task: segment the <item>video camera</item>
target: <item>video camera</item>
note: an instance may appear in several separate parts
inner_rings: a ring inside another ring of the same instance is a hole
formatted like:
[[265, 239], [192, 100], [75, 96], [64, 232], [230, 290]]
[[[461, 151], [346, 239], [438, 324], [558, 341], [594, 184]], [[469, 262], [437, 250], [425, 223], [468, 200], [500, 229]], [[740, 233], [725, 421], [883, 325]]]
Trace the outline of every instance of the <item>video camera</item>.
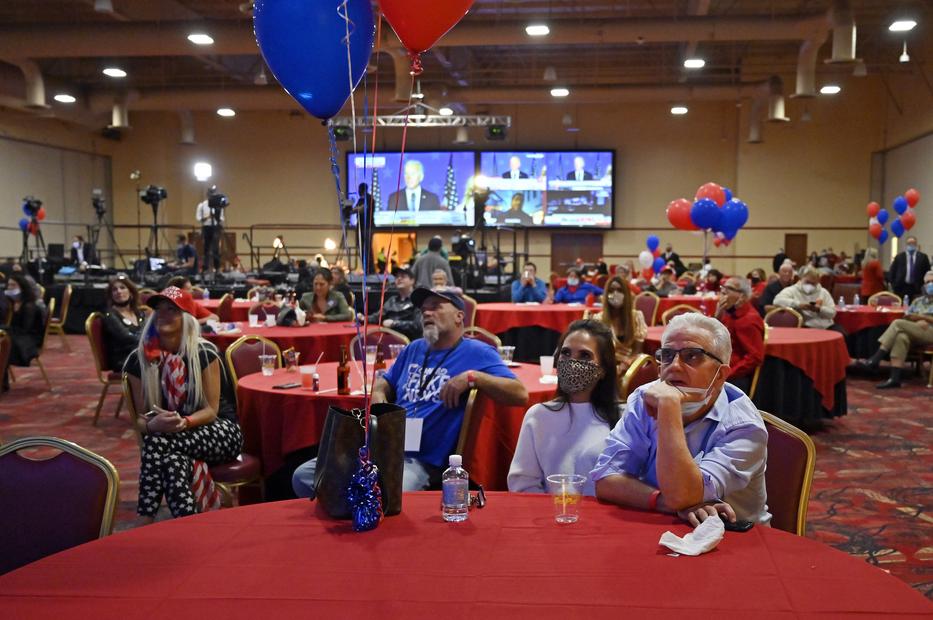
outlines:
[[106, 214], [105, 199], [102, 190], [96, 188], [92, 190], [92, 204], [98, 218], [102, 218]]
[[140, 199], [144, 202], [155, 207], [163, 200], [167, 198], [167, 191], [162, 187], [150, 185], [141, 191], [140, 192]]
[[225, 194], [219, 193], [214, 193], [208, 197], [208, 207], [212, 209], [217, 209], [226, 208], [229, 204], [228, 198]]
[[22, 207], [23, 211], [27, 216], [32, 218], [36, 217], [38, 212], [42, 205], [42, 201], [37, 199], [32, 196], [28, 196], [23, 199], [23, 203]]
[[468, 234], [461, 234], [459, 235], [454, 235], [451, 240], [452, 244], [452, 249], [454, 253], [459, 255], [465, 259], [466, 257], [475, 252], [475, 240], [471, 238]]

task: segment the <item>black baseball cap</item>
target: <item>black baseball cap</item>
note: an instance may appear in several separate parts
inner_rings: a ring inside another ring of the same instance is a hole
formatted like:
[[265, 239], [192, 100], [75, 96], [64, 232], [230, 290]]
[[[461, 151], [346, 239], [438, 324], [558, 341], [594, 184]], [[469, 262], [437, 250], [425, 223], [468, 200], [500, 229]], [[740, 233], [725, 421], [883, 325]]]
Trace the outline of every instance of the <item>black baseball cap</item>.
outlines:
[[422, 287], [414, 290], [411, 296], [411, 300], [416, 307], [420, 308], [426, 299], [433, 296], [441, 298], [448, 301], [452, 304], [459, 310], [464, 311], [464, 302], [462, 298], [459, 294], [450, 291], [442, 290], [434, 290]]

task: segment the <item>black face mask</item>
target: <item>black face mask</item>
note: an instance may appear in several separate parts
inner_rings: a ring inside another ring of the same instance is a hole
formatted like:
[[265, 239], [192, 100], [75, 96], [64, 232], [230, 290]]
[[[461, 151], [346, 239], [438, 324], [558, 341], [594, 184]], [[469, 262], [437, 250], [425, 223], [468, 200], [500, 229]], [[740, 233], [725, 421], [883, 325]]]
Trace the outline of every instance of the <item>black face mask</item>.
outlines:
[[758, 284], [761, 280], [760, 278], [756, 277], [752, 277], [751, 279], [751, 283], [754, 284]]

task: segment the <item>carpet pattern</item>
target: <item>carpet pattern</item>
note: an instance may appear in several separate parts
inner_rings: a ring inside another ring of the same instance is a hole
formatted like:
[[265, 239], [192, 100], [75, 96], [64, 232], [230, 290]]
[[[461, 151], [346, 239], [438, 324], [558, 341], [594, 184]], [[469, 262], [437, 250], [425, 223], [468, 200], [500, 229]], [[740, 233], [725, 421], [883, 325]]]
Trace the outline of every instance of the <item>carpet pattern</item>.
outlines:
[[[809, 508], [808, 536], [858, 557], [885, 570], [933, 599], [933, 394], [921, 377], [910, 376], [908, 384], [900, 390], [875, 391], [874, 380], [850, 376], [848, 384], [849, 415], [828, 421], [825, 430], [812, 436], [817, 447], [816, 471]], [[118, 400], [118, 389], [112, 386], [97, 427], [90, 425], [101, 387], [94, 375], [94, 366], [85, 336], [68, 336], [72, 351], [65, 353], [58, 338], [51, 339], [43, 358], [54, 387], [49, 392], [37, 368], [16, 369], [16, 381], [9, 392], [0, 396], [0, 441], [5, 442], [24, 436], [52, 435], [73, 441], [109, 459], [118, 470], [121, 482], [117, 530], [134, 526], [140, 453], [125, 408], [118, 419], [112, 416]]]

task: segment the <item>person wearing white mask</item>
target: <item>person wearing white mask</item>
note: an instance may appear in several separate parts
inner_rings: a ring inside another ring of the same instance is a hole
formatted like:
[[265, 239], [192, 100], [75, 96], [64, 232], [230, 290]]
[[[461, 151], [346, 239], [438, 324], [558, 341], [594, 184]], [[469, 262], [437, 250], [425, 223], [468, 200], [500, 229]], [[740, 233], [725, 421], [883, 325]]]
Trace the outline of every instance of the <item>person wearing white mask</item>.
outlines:
[[792, 308], [803, 315], [803, 327], [822, 329], [833, 329], [837, 331], [842, 331], [841, 327], [834, 325], [834, 319], [836, 312], [836, 308], [830, 293], [820, 285], [820, 273], [817, 268], [809, 266], [804, 268], [798, 282], [781, 290], [774, 299], [774, 306]]
[[615, 342], [615, 354], [618, 376], [622, 376], [642, 350], [647, 333], [647, 327], [642, 312], [634, 307], [634, 298], [626, 281], [621, 276], [615, 276], [608, 281], [602, 301], [603, 310], [592, 317], [595, 320], [600, 321], [607, 325], [613, 333]]
[[897, 254], [892, 261], [889, 269], [888, 276], [893, 292], [902, 297], [907, 295], [913, 298], [922, 293], [922, 277], [932, 267], [929, 257], [918, 249], [917, 237], [911, 235], [906, 238], [904, 251]]
[[600, 296], [604, 293], [602, 289], [588, 282], [582, 280], [582, 271], [575, 267], [568, 270], [566, 286], [559, 289], [554, 296], [554, 303], [584, 303], [588, 295]]
[[598, 499], [609, 503], [675, 514], [694, 525], [718, 514], [731, 521], [742, 520], [768, 526], [771, 517], [766, 505], [765, 475], [768, 433], [756, 407], [742, 391], [726, 382], [731, 354], [729, 331], [718, 321], [696, 312], [674, 317], [666, 328], [656, 357], [660, 363], [659, 380], [638, 388], [629, 397], [622, 417], [610, 434], [605, 448], [591, 473]]

